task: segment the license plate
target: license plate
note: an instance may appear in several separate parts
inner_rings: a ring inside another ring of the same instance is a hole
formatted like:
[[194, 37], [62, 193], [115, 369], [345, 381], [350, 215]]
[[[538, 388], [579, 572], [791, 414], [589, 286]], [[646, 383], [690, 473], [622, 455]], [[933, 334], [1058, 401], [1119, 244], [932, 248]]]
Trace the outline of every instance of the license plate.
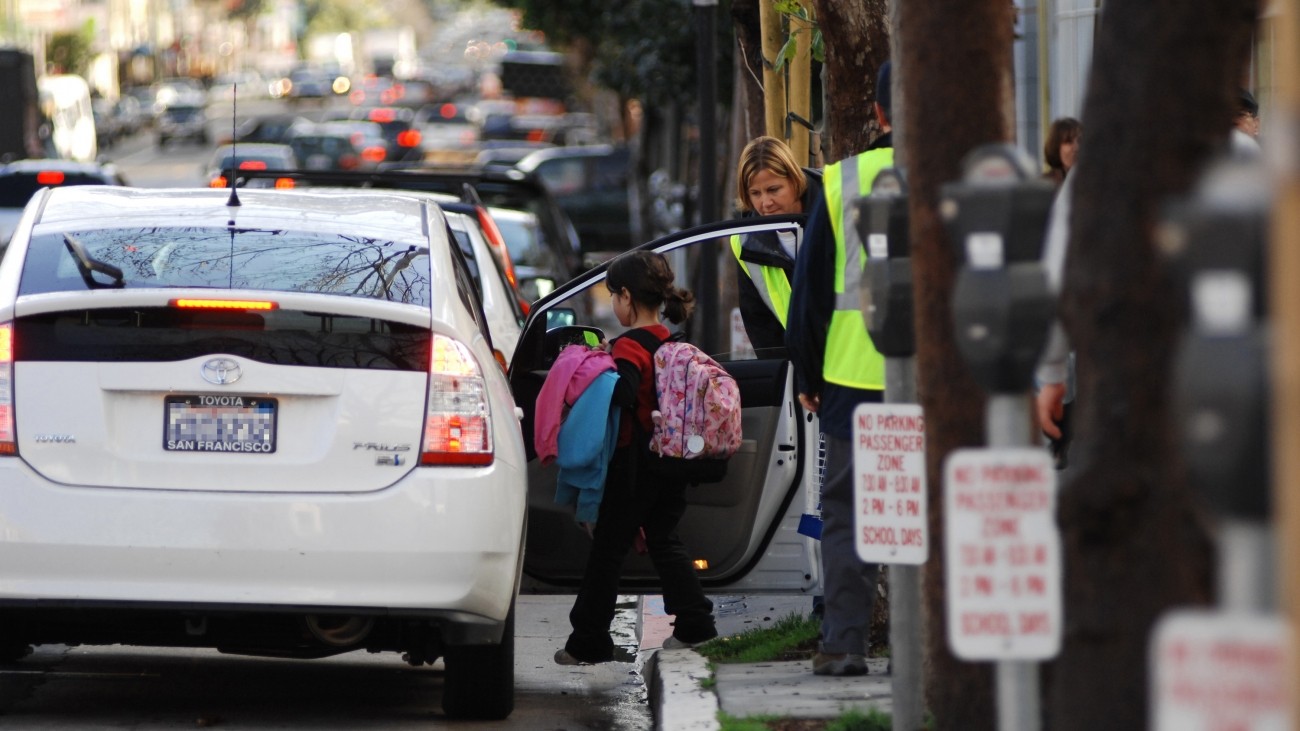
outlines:
[[277, 401], [272, 398], [231, 395], [187, 395], [165, 397], [165, 431], [163, 445], [166, 451], [250, 453], [272, 453], [276, 451]]

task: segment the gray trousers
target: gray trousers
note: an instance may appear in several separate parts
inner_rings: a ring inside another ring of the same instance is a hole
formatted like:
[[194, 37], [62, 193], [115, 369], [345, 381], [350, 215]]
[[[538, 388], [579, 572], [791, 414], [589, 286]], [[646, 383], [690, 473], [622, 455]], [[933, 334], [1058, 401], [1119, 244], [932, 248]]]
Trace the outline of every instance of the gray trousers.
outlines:
[[851, 441], [839, 439], [826, 434], [826, 462], [821, 501], [823, 524], [821, 541], [824, 584], [824, 611], [822, 623], [822, 653], [866, 655], [879, 566], [862, 562], [857, 555], [855, 537], [853, 453]]

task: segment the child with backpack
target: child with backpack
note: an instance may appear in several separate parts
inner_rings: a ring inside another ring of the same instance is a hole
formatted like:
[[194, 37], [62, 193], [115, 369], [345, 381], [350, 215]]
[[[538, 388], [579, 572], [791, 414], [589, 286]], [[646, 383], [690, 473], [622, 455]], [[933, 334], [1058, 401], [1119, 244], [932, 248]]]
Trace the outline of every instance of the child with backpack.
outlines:
[[[621, 567], [640, 530], [644, 530], [646, 548], [661, 581], [666, 612], [675, 616], [673, 635], [664, 642], [665, 650], [693, 647], [717, 636], [711, 602], [704, 594], [688, 551], [678, 537], [676, 528], [685, 510], [687, 482], [644, 473], [642, 442], [647, 444], [653, 429], [652, 414], [657, 408], [653, 351], [640, 341], [645, 336], [624, 334], [608, 343], [619, 377], [611, 402], [624, 409], [618, 441], [611, 460], [586, 569], [569, 619], [573, 628], [564, 648], [557, 651], [554, 660], [563, 666], [611, 661], [614, 647], [609, 631], [615, 612]], [[683, 322], [692, 311], [695, 299], [689, 291], [675, 287], [672, 269], [662, 254], [634, 250], [612, 261], [605, 277], [614, 313], [622, 326], [653, 336], [660, 344], [671, 336], [660, 320], [660, 310], [673, 323]]]

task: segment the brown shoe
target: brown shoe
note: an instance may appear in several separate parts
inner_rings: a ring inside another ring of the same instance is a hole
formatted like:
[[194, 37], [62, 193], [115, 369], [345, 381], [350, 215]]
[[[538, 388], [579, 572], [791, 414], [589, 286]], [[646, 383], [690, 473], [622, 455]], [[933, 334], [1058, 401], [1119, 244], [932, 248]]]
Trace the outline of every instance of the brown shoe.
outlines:
[[819, 652], [813, 657], [813, 671], [815, 675], [824, 676], [858, 676], [867, 674], [867, 666], [865, 656], [857, 654], [830, 654]]

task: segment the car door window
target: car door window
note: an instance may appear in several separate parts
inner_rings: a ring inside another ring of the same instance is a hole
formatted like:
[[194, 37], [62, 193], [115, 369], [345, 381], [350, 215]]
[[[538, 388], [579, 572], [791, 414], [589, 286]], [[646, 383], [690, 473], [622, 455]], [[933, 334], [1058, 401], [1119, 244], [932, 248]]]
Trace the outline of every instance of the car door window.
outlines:
[[[731, 251], [730, 236], [753, 231], [799, 231], [801, 224], [791, 217], [705, 226], [646, 245], [666, 255], [678, 277], [677, 284], [697, 294], [696, 313], [679, 329], [684, 339], [706, 350], [736, 378], [742, 393], [744, 442], [730, 462], [724, 482], [688, 488], [689, 508], [678, 530], [701, 567], [701, 580], [722, 587], [742, 581], [777, 533], [778, 525], [799, 492], [803, 476], [815, 467], [800, 456], [808, 452], [802, 420], [794, 399], [790, 366], [781, 353], [756, 358], [752, 350], [734, 347], [731, 336], [733, 312], [737, 306], [739, 268]], [[526, 443], [531, 449], [537, 395], [557, 348], [558, 325], [577, 325], [599, 328], [608, 340], [624, 332], [612, 313], [604, 278], [606, 266], [600, 266], [535, 303], [512, 363], [511, 380], [517, 403], [523, 408]], [[526, 574], [544, 584], [569, 587], [581, 579], [589, 540], [574, 524], [571, 507], [554, 504], [556, 469], [532, 459], [529, 466], [530, 511]], [[622, 575], [627, 588], [657, 580], [652, 566], [645, 556], [629, 556]], [[710, 260], [716, 262], [716, 279], [703, 281], [701, 263]], [[716, 300], [705, 302], [700, 294], [716, 295]]]

